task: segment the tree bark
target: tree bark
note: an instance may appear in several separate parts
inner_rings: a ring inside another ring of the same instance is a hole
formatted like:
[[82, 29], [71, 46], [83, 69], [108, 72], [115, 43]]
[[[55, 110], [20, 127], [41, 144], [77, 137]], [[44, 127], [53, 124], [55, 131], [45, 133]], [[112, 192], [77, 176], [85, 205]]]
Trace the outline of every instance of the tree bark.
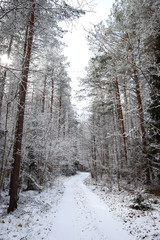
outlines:
[[125, 129], [124, 125], [124, 121], [122, 107], [120, 95], [118, 83], [118, 81], [116, 77], [115, 81], [117, 96], [117, 106], [118, 116], [121, 124], [121, 128], [123, 141], [124, 150], [125, 162], [126, 166], [128, 163], [127, 154], [126, 139]]
[[21, 154], [22, 143], [23, 125], [24, 120], [25, 102], [27, 87], [27, 85], [29, 69], [31, 53], [33, 39], [34, 31], [34, 23], [35, 19], [34, 16], [35, 6], [35, 2], [36, 1], [32, 0], [32, 9], [30, 15], [29, 30], [27, 35], [26, 36], [24, 47], [24, 59], [22, 69], [22, 78], [19, 87], [19, 98], [17, 110], [17, 120], [16, 124], [15, 137], [13, 149], [13, 158], [14, 160], [11, 174], [10, 187], [10, 201], [9, 205], [8, 212], [14, 211], [17, 206], [18, 196], [19, 174], [20, 172]]
[[52, 117], [53, 107], [53, 103], [54, 89], [54, 79], [52, 76], [51, 81], [52, 79], [52, 83], [51, 96], [51, 102], [50, 109], [51, 119]]
[[[126, 39], [127, 37], [128, 51], [131, 51], [131, 66], [133, 74], [133, 78], [135, 85], [136, 96], [137, 100], [138, 112], [140, 123], [140, 127], [142, 135], [142, 151], [145, 157], [146, 157], [147, 153], [147, 148], [146, 150], [147, 145], [146, 138], [146, 133], [144, 125], [144, 119], [142, 103], [140, 91], [139, 81], [138, 77], [138, 73], [136, 67], [135, 61], [133, 53], [133, 49], [131, 44], [129, 35], [127, 32]], [[149, 163], [146, 159], [144, 164], [143, 162], [142, 164], [145, 171], [146, 183], [149, 184], [151, 183], [150, 172], [150, 168]]]
[[62, 103], [62, 98], [60, 94], [59, 101], [59, 110], [58, 123], [58, 137], [60, 137], [61, 127], [61, 117]]
[[7, 107], [6, 113], [5, 128], [4, 140], [3, 149], [3, 153], [1, 158], [1, 162], [0, 175], [0, 191], [2, 190], [3, 184], [3, 178], [4, 180], [3, 175], [3, 174], [5, 171], [5, 166], [6, 168], [5, 161], [6, 146], [7, 140], [7, 133], [8, 117], [8, 113], [9, 111], [8, 110], [10, 102], [9, 104], [8, 102]]
[[[147, 145], [146, 140], [146, 132], [144, 126], [144, 117], [143, 113], [142, 102], [140, 92], [139, 80], [138, 79], [137, 71], [134, 60], [133, 53], [132, 55], [132, 64], [133, 78], [134, 78], [136, 94], [138, 107], [139, 116], [141, 132], [142, 134], [142, 149], [143, 153], [145, 156], [145, 158], [147, 154], [146, 145]], [[146, 180], [146, 183], [151, 183], [150, 174], [150, 169], [149, 164], [150, 163], [146, 162], [144, 164]]]
[[46, 90], [46, 83], [47, 77], [45, 74], [44, 85], [43, 93], [42, 100], [42, 113], [44, 113], [45, 106], [45, 102]]

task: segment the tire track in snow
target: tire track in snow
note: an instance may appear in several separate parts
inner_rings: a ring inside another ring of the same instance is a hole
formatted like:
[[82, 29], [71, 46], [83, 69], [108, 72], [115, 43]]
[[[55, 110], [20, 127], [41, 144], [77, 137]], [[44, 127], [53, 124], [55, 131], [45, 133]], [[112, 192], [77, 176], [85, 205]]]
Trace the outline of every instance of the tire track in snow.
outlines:
[[[74, 198], [77, 204], [79, 213], [79, 222], [80, 220], [83, 224], [84, 223], [84, 227], [83, 227], [82, 231], [86, 232], [89, 231], [91, 232], [96, 231], [98, 235], [99, 238], [97, 239], [101, 240], [105, 240], [106, 239], [102, 233], [100, 232], [98, 228], [95, 224], [97, 222], [96, 215], [94, 211], [90, 209], [88, 200], [85, 194], [85, 191], [80, 187], [80, 183], [79, 185], [75, 184], [73, 187], [75, 191], [74, 192]], [[84, 218], [84, 221], [83, 220], [82, 218]], [[99, 221], [100, 223], [102, 222], [100, 221]], [[82, 239], [84, 239], [83, 237]]]
[[123, 225], [119, 222], [114, 219], [105, 203], [100, 200], [98, 196], [85, 186], [83, 182], [86, 177], [88, 177], [88, 173], [80, 173], [75, 176], [69, 177], [71, 178], [66, 178], [64, 183], [65, 187], [65, 191], [56, 216], [53, 220], [53, 227], [50, 234], [46, 240], [134, 240], [133, 236], [129, 235], [126, 231], [123, 230]]

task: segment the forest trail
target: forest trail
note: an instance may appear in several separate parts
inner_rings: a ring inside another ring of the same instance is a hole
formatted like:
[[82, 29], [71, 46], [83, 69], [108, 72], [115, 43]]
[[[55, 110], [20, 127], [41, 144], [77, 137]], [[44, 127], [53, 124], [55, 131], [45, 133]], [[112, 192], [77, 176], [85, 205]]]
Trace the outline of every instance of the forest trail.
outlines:
[[115, 220], [105, 203], [93, 192], [89, 189], [87, 187], [83, 182], [88, 176], [88, 173], [78, 173], [78, 174], [69, 178], [65, 180], [65, 191], [57, 212], [55, 217], [53, 220], [53, 227], [47, 239], [45, 240], [131, 240], [136, 239], [127, 233], [123, 228], [123, 224], [117, 220]]

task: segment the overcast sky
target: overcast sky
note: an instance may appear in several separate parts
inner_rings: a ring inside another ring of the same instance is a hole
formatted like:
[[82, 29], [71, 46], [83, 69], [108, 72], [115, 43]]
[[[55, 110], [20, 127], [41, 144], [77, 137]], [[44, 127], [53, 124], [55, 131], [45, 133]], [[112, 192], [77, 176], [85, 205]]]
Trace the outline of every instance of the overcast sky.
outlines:
[[[78, 78], [83, 77], [85, 74], [84, 68], [88, 65], [88, 61], [92, 53], [89, 51], [86, 38], [88, 34], [85, 30], [91, 29], [93, 26], [103, 20], [104, 21], [106, 20], [110, 12], [110, 10], [114, 2], [114, 0], [94, 0], [95, 3], [94, 12], [89, 12], [87, 13], [75, 22], [73, 27], [70, 25], [68, 29], [65, 27], [69, 31], [65, 36], [63, 40], [68, 46], [69, 47], [66, 47], [64, 51], [64, 55], [68, 57], [68, 61], [70, 62], [70, 68], [68, 69], [68, 73], [72, 80], [72, 81], [71, 85], [73, 90], [78, 90]], [[77, 0], [72, 0], [73, 2], [77, 2]]]

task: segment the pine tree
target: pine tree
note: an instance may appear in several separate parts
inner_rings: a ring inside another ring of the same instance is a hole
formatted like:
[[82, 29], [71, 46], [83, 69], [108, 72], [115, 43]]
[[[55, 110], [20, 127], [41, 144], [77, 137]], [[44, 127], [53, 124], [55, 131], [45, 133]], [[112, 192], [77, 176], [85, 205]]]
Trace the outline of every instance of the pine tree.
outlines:
[[22, 79], [19, 86], [19, 99], [17, 113], [17, 118], [15, 136], [14, 144], [13, 149], [13, 159], [14, 161], [11, 175], [10, 188], [10, 201], [8, 211], [9, 212], [13, 211], [17, 206], [18, 197], [19, 179], [20, 170], [21, 156], [22, 141], [23, 129], [24, 115], [25, 107], [25, 103], [27, 88], [28, 76], [29, 72], [29, 68], [31, 55], [33, 38], [34, 33], [35, 13], [35, 2], [36, 1], [32, 0], [32, 5], [31, 9], [29, 25], [27, 25], [26, 36], [24, 47], [23, 63], [22, 70]]

